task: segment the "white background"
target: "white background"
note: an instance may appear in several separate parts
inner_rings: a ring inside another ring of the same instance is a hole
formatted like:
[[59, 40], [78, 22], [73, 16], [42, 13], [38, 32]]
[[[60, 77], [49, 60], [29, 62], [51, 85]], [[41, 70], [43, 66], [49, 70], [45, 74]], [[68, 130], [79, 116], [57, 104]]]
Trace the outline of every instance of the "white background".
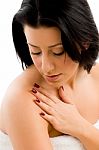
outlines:
[[[17, 58], [15, 52], [12, 39], [12, 31], [11, 27], [12, 21], [13, 16], [15, 13], [19, 8], [21, 4], [21, 0], [8, 0], [4, 1], [2, 0], [0, 4], [0, 105], [2, 100], [2, 99], [7, 88], [10, 83], [16, 76], [22, 72], [21, 63], [19, 63]], [[99, 10], [99, 0], [88, 0], [90, 6], [93, 13], [94, 18], [96, 22], [98, 28], [99, 30], [99, 18], [98, 14]]]

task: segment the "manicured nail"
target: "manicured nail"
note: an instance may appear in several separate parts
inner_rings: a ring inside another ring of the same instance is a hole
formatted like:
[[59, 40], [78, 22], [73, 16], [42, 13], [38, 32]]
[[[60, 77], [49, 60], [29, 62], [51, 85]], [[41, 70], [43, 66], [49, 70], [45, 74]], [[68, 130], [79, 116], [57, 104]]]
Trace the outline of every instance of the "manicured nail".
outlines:
[[46, 115], [42, 112], [39, 114], [42, 116]]
[[40, 101], [41, 100], [38, 99], [34, 100], [35, 102], [40, 103]]
[[33, 87], [32, 90], [33, 93], [37, 93], [37, 89], [36, 91]]
[[34, 87], [39, 88], [40, 86], [36, 83], [35, 82]]

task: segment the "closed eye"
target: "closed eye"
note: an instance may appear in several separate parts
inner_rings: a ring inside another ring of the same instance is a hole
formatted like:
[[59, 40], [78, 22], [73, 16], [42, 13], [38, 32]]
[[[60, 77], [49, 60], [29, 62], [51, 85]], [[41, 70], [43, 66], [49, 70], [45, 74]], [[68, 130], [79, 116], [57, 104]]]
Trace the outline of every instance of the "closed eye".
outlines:
[[[53, 55], [59, 56], [65, 53], [64, 52], [63, 50], [62, 52], [58, 53], [54, 53], [53, 51]], [[42, 53], [40, 52], [36, 53], [32, 52], [31, 51], [31, 55], [40, 55]]]
[[42, 53], [40, 52], [36, 53], [32, 52], [31, 51], [31, 55], [40, 55]]
[[63, 50], [62, 52], [58, 53], [52, 53], [55, 55], [59, 56], [65, 53], [64, 52]]

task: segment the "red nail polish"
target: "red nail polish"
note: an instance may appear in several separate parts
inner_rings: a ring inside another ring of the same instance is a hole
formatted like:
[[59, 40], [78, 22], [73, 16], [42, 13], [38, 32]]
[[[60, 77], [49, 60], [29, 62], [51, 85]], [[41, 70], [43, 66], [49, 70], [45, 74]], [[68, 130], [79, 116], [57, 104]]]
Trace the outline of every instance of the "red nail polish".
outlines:
[[38, 99], [36, 99], [35, 102], [40, 103], [40, 100]]
[[42, 112], [39, 114], [42, 116], [46, 115]]
[[36, 83], [35, 82], [34, 87], [39, 88], [40, 86]]
[[36, 91], [33, 87], [32, 90], [33, 93], [37, 93], [37, 89]]

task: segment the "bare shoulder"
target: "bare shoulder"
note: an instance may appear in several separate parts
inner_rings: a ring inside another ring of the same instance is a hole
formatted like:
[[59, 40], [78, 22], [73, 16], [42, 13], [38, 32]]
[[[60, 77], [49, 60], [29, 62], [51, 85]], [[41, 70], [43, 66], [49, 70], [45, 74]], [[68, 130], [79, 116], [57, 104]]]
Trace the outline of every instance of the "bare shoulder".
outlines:
[[99, 63], [97, 63], [92, 67], [91, 72], [91, 73], [93, 76], [97, 81], [98, 83], [99, 79]]
[[[48, 131], [47, 126], [48, 128], [48, 123], [42, 118], [41, 118], [39, 114], [41, 111], [41, 110], [33, 101], [34, 98], [30, 91], [32, 87], [33, 81], [34, 83], [36, 79], [33, 78], [33, 74], [35, 74], [35, 72], [33, 72], [31, 68], [29, 68], [13, 81], [9, 87], [4, 97], [0, 112], [3, 130], [10, 136], [10, 138], [13, 142], [12, 141], [13, 146], [16, 150], [35, 149], [40, 149], [41, 147], [45, 149], [46, 148], [50, 149], [51, 147], [49, 140]], [[34, 143], [32, 142], [33, 138], [36, 142], [37, 141], [39, 140], [38, 145], [35, 141]], [[43, 144], [47, 143], [47, 145], [46, 146]]]
[[[99, 108], [99, 63], [97, 63], [92, 67], [91, 72], [93, 79], [93, 80], [95, 84], [94, 85], [96, 86], [94, 86], [96, 93], [96, 95], [95, 95], [97, 98], [97, 107]], [[95, 100], [94, 99], [94, 101], [95, 101]], [[99, 112], [98, 113], [99, 115]], [[99, 118], [99, 117], [98, 116], [98, 118]], [[98, 110], [99, 110], [99, 109], [98, 109]]]

